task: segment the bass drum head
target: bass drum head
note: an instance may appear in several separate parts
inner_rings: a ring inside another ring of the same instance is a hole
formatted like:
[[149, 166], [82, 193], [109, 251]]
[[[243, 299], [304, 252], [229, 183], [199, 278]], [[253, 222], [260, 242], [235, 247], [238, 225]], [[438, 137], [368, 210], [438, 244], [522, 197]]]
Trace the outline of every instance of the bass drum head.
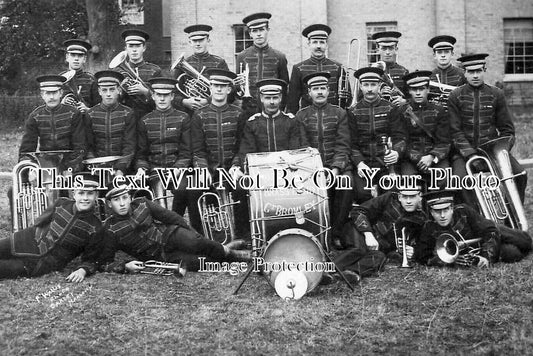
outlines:
[[[292, 280], [295, 287], [295, 294], [303, 283], [297, 283], [301, 275], [305, 277], [307, 285], [306, 294], [317, 287], [322, 277], [325, 266], [325, 257], [319, 242], [312, 234], [304, 230], [298, 229], [288, 229], [279, 232], [268, 242], [263, 257], [265, 265], [269, 270], [264, 271], [272, 287], [283, 290], [284, 296], [280, 295], [285, 299], [285, 293], [289, 292], [285, 286]], [[296, 266], [288, 266], [289, 262], [301, 267], [297, 269]], [[282, 278], [282, 281], [277, 282], [277, 278]]]

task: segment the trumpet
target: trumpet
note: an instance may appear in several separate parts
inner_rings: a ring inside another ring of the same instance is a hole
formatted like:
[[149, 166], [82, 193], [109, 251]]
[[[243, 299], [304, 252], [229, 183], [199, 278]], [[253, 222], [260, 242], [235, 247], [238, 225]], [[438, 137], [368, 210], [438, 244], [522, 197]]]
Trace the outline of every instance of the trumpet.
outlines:
[[180, 69], [184, 72], [176, 78], [178, 82], [176, 85], [177, 90], [183, 95], [189, 98], [202, 98], [207, 99], [211, 96], [210, 89], [210, 81], [202, 74], [203, 70], [199, 72], [183, 59], [186, 54], [182, 53], [171, 66], [170, 70]]
[[384, 89], [385, 85], [389, 87], [391, 91], [390, 94], [382, 94], [382, 96], [385, 100], [392, 101], [394, 97], [401, 96], [399, 97], [405, 98], [404, 93], [396, 86], [389, 73], [386, 72], [386, 62], [382, 61], [378, 61], [371, 66], [373, 66], [382, 69], [384, 73], [383, 77], [383, 81], [380, 86], [380, 93]]
[[240, 201], [234, 202], [231, 193], [224, 189], [218, 191], [219, 194], [208, 192], [204, 193], [198, 200], [197, 204], [201, 216], [203, 232], [205, 237], [211, 240], [219, 241], [220, 243], [224, 244], [235, 239], [235, 229], [233, 205], [240, 203]]
[[407, 256], [406, 243], [407, 242], [406, 229], [405, 227], [402, 227], [401, 232], [401, 238], [399, 238], [397, 233], [396, 224], [393, 224], [393, 231], [396, 243], [397, 251], [398, 252], [402, 254], [402, 263], [401, 268], [410, 268], [412, 267]]
[[[341, 66], [341, 74], [339, 78], [338, 85], [337, 93], [338, 97], [338, 104], [341, 108], [354, 107], [357, 103], [358, 89], [357, 80], [355, 81], [354, 86], [353, 92], [351, 92], [352, 100], [348, 107], [347, 98], [342, 97], [340, 93], [345, 93], [350, 91], [350, 76], [356, 71], [359, 66], [360, 58], [360, 50], [361, 42], [356, 38], [352, 38], [348, 46], [347, 62], [347, 66]], [[352, 54], [353, 42], [357, 42], [358, 46], [358, 50], [356, 64], [356, 68], [354, 69], [349, 67], [350, 62]]]
[[249, 67], [248, 63], [246, 63], [244, 71], [243, 70], [243, 63], [240, 63], [240, 73], [243, 74], [244, 78], [244, 84], [240, 85], [239, 90], [239, 95], [244, 98], [248, 98], [252, 97], [250, 92], [249, 85]]
[[182, 267], [181, 262], [177, 264], [175, 263], [164, 262], [152, 260], [150, 260], [143, 263], [144, 269], [139, 272], [145, 274], [149, 274], [163, 276], [178, 275], [176, 276], [183, 277], [186, 273], [186, 268]]
[[460, 254], [465, 256], [467, 260], [470, 260], [469, 265], [471, 265], [482, 249], [473, 247], [471, 246], [478, 243], [483, 239], [479, 238], [476, 238], [468, 240], [464, 240], [459, 231], [456, 231], [460, 238], [458, 242], [454, 235], [447, 233], [443, 233], [437, 237], [435, 248], [437, 255], [442, 262], [449, 264], [455, 263]]

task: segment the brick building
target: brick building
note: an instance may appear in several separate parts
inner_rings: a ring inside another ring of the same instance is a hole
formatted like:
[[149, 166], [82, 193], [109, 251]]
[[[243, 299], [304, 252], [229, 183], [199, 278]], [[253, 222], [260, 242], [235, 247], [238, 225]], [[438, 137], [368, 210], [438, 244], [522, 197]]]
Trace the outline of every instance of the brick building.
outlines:
[[373, 43], [368, 39], [373, 32], [384, 30], [396, 30], [401, 32], [398, 62], [411, 70], [433, 68], [432, 50], [426, 45], [429, 39], [438, 34], [451, 34], [457, 38], [456, 57], [466, 53], [481, 52], [489, 53], [487, 79], [489, 83], [504, 83], [512, 104], [533, 104], [533, 2], [529, 0], [385, 0], [371, 3], [359, 0], [294, 0], [290, 1], [268, 0], [159, 0], [146, 2], [146, 9], [154, 14], [160, 11], [162, 21], [152, 20], [145, 22], [155, 27], [161, 22], [161, 41], [154, 45], [154, 50], [158, 51], [159, 62], [169, 62], [183, 52], [191, 53], [183, 28], [193, 23], [207, 23], [214, 27], [211, 38], [210, 51], [225, 58], [229, 66], [234, 69], [235, 54], [249, 43], [241, 21], [243, 17], [253, 12], [266, 11], [273, 14], [269, 39], [271, 46], [286, 53], [289, 63], [289, 73], [292, 65], [309, 57], [306, 41], [301, 35], [301, 30], [308, 25], [316, 22], [328, 24], [333, 30], [329, 43], [329, 56], [346, 64], [348, 55], [348, 44], [353, 37], [361, 42], [360, 51], [353, 49], [350, 66], [355, 67], [357, 52], [360, 52], [360, 67], [376, 60]]

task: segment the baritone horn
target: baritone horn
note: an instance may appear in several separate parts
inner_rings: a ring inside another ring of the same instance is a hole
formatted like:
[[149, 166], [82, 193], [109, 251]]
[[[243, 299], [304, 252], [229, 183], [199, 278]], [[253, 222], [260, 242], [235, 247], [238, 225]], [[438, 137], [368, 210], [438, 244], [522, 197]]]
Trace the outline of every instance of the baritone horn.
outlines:
[[[353, 38], [349, 43], [348, 47], [347, 60], [347, 65], [341, 67], [341, 74], [339, 78], [338, 85], [337, 96], [338, 94], [338, 105], [342, 108], [354, 107], [357, 103], [358, 89], [358, 84], [356, 79], [353, 86], [353, 90], [350, 90], [350, 78], [357, 69], [358, 69], [360, 60], [360, 51], [361, 43], [357, 38]], [[356, 65], [355, 68], [350, 67], [350, 64], [352, 56], [352, 49], [356, 41], [358, 46], [356, 61]], [[346, 93], [349, 92], [352, 96], [352, 100], [350, 104], [347, 103], [347, 98], [342, 97], [340, 93]]]
[[472, 258], [479, 255], [480, 249], [478, 248], [472, 248], [471, 246], [478, 243], [483, 239], [479, 238], [476, 238], [468, 240], [464, 240], [458, 231], [456, 231], [459, 236], [461, 240], [458, 242], [455, 236], [449, 233], [443, 233], [437, 237], [436, 241], [435, 250], [440, 260], [445, 263], [450, 264], [454, 263], [457, 259], [460, 254], [464, 254]]
[[178, 82], [176, 85], [177, 90], [183, 95], [189, 98], [202, 98], [207, 99], [211, 96], [210, 89], [210, 81], [202, 74], [203, 70], [199, 72], [184, 60], [185, 55], [183, 52], [171, 66], [170, 70], [180, 69], [184, 72], [176, 78]]
[[37, 175], [40, 168], [39, 164], [29, 161], [22, 161], [14, 166], [13, 171], [12, 210], [13, 233], [34, 225], [36, 218], [41, 215], [44, 210], [48, 207], [48, 197], [44, 188], [36, 188], [29, 180], [29, 176], [33, 175]]
[[218, 194], [211, 192], [206, 192], [198, 199], [197, 203], [201, 218], [204, 235], [208, 239], [217, 241], [223, 244], [235, 240], [235, 230], [233, 206], [241, 201], [234, 202], [232, 198], [232, 194], [225, 189], [219, 189]]
[[[499, 178], [499, 182], [505, 184], [494, 189], [487, 187], [481, 187], [475, 186], [476, 197], [482, 213], [486, 218], [515, 229], [519, 229], [523, 231], [528, 231], [528, 224], [520, 197], [514, 179], [518, 176], [526, 174], [525, 170], [517, 174], [513, 174], [509, 156], [510, 151], [512, 136], [505, 136], [487, 142], [479, 146], [479, 149], [483, 155], [476, 155], [470, 158], [466, 163], [466, 170], [469, 175], [480, 174], [483, 176], [493, 175]], [[474, 172], [473, 162], [477, 160], [483, 161], [488, 168], [489, 172]]]

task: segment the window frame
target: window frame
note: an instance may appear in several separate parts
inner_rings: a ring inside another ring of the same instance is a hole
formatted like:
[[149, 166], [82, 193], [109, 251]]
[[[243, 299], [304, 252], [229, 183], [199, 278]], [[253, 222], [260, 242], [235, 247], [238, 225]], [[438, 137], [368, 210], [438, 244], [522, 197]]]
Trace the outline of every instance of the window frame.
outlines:
[[368, 64], [374, 63], [379, 60], [379, 54], [375, 40], [371, 39], [374, 33], [386, 31], [398, 31], [398, 25], [397, 21], [380, 21], [378, 22], [366, 22], [365, 26], [367, 38], [367, 58]]
[[[522, 18], [503, 18], [503, 25], [504, 51], [503, 55], [504, 69], [504, 76], [503, 80], [507, 82], [533, 81], [533, 18], [528, 17]], [[523, 71], [517, 73], [515, 68], [523, 66]], [[522, 50], [521, 54], [510, 53], [517, 49]], [[525, 39], [523, 38], [531, 35], [531, 38]], [[513, 71], [507, 71], [510, 66]], [[522, 39], [514, 39], [517, 37], [522, 37]], [[526, 33], [524, 36], [524, 32], [530, 32], [529, 35]], [[527, 48], [530, 50], [526, 52]]]

